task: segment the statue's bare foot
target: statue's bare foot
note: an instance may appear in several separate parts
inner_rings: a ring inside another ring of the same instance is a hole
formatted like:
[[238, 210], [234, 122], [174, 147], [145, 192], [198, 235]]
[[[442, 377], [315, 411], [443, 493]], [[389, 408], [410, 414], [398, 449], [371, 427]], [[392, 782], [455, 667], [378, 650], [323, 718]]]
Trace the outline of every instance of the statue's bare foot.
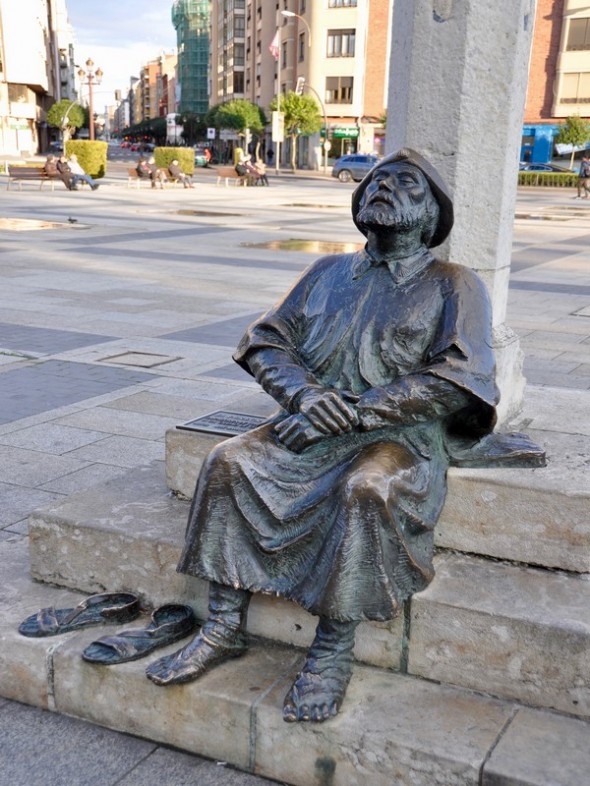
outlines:
[[350, 657], [339, 658], [337, 654], [332, 660], [331, 665], [321, 668], [315, 659], [309, 658], [293, 684], [284, 700], [283, 711], [283, 718], [286, 722], [307, 721], [322, 722], [336, 715], [340, 709], [352, 671], [352, 663]]
[[246, 652], [248, 646], [224, 646], [223, 644], [209, 642], [200, 632], [188, 645], [172, 654], [161, 658], [150, 665], [146, 670], [146, 676], [157, 685], [162, 686], [181, 684], [195, 680], [211, 668], [231, 658], [239, 657]]

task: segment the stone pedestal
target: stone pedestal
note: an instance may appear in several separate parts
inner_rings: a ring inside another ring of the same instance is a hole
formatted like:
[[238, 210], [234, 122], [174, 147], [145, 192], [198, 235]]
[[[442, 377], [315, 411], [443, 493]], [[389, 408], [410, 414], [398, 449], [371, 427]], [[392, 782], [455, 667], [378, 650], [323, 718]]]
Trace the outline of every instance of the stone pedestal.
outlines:
[[455, 207], [455, 228], [446, 244], [435, 251], [437, 256], [474, 268], [486, 282], [492, 303], [499, 385], [501, 392], [500, 419], [505, 422], [518, 413], [523, 393], [522, 357], [516, 336], [505, 324], [518, 163], [535, 5], [534, 0], [515, 0], [507, 5], [480, 0], [465, 3], [454, 0], [409, 0], [394, 5], [391, 67], [386, 150], [391, 151], [407, 145], [420, 151], [439, 169], [451, 189]]

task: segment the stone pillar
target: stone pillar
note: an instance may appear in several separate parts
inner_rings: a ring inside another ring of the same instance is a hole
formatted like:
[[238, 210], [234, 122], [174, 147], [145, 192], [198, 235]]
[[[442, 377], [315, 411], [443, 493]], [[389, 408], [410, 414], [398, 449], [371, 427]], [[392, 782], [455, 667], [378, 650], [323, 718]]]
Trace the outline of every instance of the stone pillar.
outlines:
[[501, 399], [499, 410], [500, 420], [505, 422], [519, 411], [525, 383], [522, 373], [522, 354], [516, 334], [505, 324], [519, 155], [536, 0], [396, 0], [394, 5], [386, 147], [388, 153], [406, 145], [423, 153], [440, 171], [453, 193], [456, 224], [448, 241], [436, 251], [437, 256], [474, 268], [486, 282], [493, 305], [494, 339]]

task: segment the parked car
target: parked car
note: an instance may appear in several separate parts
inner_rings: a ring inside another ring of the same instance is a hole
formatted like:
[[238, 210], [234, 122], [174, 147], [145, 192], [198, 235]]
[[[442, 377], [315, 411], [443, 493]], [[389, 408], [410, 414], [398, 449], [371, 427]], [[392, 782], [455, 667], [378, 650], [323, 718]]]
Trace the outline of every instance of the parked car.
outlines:
[[571, 169], [566, 168], [550, 163], [521, 162], [519, 164], [519, 171], [555, 172], [572, 173]]
[[338, 158], [335, 162], [332, 171], [332, 176], [337, 177], [341, 182], [360, 181], [375, 165], [379, 160], [379, 156], [372, 154], [350, 154]]
[[62, 154], [64, 149], [62, 141], [50, 141], [48, 148], [48, 152], [52, 154]]

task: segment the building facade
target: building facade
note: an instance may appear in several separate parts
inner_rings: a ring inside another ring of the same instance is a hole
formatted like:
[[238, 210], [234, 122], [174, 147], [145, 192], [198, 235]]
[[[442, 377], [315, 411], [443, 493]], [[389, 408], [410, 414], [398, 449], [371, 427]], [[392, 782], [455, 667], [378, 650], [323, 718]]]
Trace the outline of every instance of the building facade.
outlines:
[[[213, 0], [211, 6], [210, 101], [213, 105], [237, 98], [246, 98], [267, 111], [276, 94], [294, 90], [299, 82], [301, 91], [315, 97], [323, 114], [333, 156], [349, 151], [381, 152], [384, 139], [382, 120], [386, 104], [392, 4], [389, 0], [281, 0], [273, 3], [260, 0]], [[307, 140], [300, 140], [300, 159], [312, 167], [319, 167], [321, 152], [319, 134]]]
[[535, 27], [531, 56], [521, 155], [521, 159], [537, 162], [548, 162], [554, 153], [554, 139], [561, 123], [568, 115], [577, 115], [590, 121], [590, 4], [585, 0], [537, 0]]
[[76, 99], [73, 54], [73, 34], [67, 19], [66, 0], [0, 0], [0, 151], [6, 155], [32, 154], [47, 148], [51, 133], [46, 122], [46, 112], [54, 102], [64, 98]]
[[180, 113], [193, 113], [202, 117], [208, 110], [209, 100], [208, 80], [210, 0], [175, 0], [172, 7], [172, 22], [177, 33], [178, 60], [176, 78], [176, 107], [171, 107], [170, 111], [176, 110]]

